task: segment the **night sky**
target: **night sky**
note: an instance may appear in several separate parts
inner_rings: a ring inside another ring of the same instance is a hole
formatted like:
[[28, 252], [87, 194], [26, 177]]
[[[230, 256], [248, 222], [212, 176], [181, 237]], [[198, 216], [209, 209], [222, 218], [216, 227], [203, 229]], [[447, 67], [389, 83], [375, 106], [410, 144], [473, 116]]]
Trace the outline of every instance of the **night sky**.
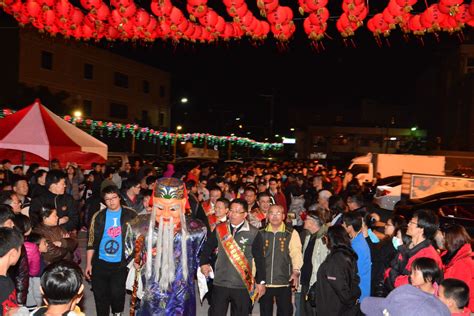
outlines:
[[334, 39], [324, 41], [326, 49], [318, 52], [310, 44], [305, 35], [298, 33], [283, 51], [273, 39], [256, 46], [246, 40], [235, 42], [192, 46], [187, 43], [181, 43], [174, 47], [169, 44], [158, 43], [150, 47], [135, 47], [116, 45], [117, 51], [127, 56], [148, 62], [171, 72], [173, 79], [173, 101], [177, 103], [182, 95], [191, 99], [188, 105], [175, 107], [175, 123], [183, 123], [182, 112], [191, 113], [195, 120], [191, 121], [195, 130], [209, 130], [209, 126], [222, 127], [214, 122], [221, 119], [229, 120], [239, 114], [249, 124], [254, 126], [268, 120], [270, 99], [259, 95], [275, 95], [275, 131], [281, 125], [283, 130], [289, 128], [288, 112], [296, 108], [320, 108], [323, 112], [326, 107], [337, 104], [345, 108], [351, 108], [363, 99], [373, 99], [396, 104], [414, 106], [417, 98], [417, 83], [420, 77], [427, 69], [436, 65], [444, 55], [458, 47], [459, 43], [457, 37], [444, 35], [438, 43], [432, 35], [425, 36], [423, 45], [415, 37], [406, 42], [396, 31], [380, 49], [367, 29], [363, 28], [354, 37], [355, 47], [345, 47], [341, 38], [335, 30], [330, 34]]

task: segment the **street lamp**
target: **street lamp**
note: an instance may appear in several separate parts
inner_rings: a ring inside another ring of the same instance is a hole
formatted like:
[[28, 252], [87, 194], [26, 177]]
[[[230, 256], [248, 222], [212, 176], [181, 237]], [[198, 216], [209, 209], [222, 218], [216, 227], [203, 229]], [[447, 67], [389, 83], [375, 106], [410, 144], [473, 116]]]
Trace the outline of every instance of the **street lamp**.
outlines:
[[189, 99], [188, 101], [188, 98], [184, 97], [180, 99], [180, 102], [184, 104], [188, 103]]
[[412, 130], [413, 132], [417, 130], [417, 126], [415, 126], [411, 128], [411, 132]]
[[73, 112], [73, 115], [76, 119], [81, 117], [82, 116], [82, 112], [78, 110], [77, 110]]
[[177, 125], [176, 127], [176, 131], [180, 131], [184, 128], [180, 125]]
[[293, 128], [290, 128], [290, 131], [293, 131], [291, 132], [295, 131], [295, 128], [291, 127]]
[[240, 130], [241, 129], [243, 128], [243, 125], [240, 125], [238, 126]]
[[279, 134], [275, 134], [276, 139], [277, 138], [281, 136]]

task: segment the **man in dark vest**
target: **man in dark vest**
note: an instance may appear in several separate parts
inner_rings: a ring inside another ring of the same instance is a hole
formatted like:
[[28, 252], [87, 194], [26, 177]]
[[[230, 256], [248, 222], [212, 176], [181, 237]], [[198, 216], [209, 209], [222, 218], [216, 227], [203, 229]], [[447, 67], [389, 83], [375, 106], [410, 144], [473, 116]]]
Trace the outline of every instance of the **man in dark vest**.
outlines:
[[293, 315], [292, 294], [292, 290], [297, 290], [301, 266], [303, 265], [302, 250], [302, 244], [298, 232], [291, 227], [285, 225], [284, 221], [285, 217], [285, 212], [283, 207], [279, 205], [271, 205], [267, 215], [268, 223], [266, 227], [261, 231], [264, 242], [264, 252], [266, 269], [266, 292], [260, 301], [260, 314], [264, 316], [273, 316], [273, 303], [275, 298], [277, 305], [277, 315]]
[[[229, 221], [218, 224], [207, 240], [200, 257], [202, 273], [207, 277], [211, 271], [210, 258], [213, 251], [218, 247], [218, 256], [215, 265], [215, 274], [212, 301], [209, 314], [213, 316], [226, 315], [229, 303], [231, 303], [231, 312], [233, 316], [248, 316], [252, 304], [265, 294], [265, 260], [263, 256], [263, 240], [260, 232], [247, 222], [248, 206], [244, 200], [236, 199], [230, 204]], [[256, 275], [252, 275], [253, 261], [255, 265]]]

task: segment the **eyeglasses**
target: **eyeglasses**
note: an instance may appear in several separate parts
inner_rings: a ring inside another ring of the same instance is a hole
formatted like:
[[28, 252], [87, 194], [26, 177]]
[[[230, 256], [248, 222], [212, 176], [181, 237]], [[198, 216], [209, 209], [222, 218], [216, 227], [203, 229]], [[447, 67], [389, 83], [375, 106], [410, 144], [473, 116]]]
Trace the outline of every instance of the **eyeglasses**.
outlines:
[[243, 211], [230, 210], [229, 212], [231, 213], [240, 214], [246, 213], [247, 212]]
[[108, 198], [104, 198], [105, 203], [106, 202], [109, 202], [119, 198], [118, 196], [113, 196], [115, 197]]
[[270, 213], [267, 215], [272, 216], [281, 216], [282, 214], [282, 212], [276, 212], [274, 213]]
[[416, 225], [417, 227], [418, 223], [413, 221], [409, 221], [408, 225], [412, 224], [410, 225]]

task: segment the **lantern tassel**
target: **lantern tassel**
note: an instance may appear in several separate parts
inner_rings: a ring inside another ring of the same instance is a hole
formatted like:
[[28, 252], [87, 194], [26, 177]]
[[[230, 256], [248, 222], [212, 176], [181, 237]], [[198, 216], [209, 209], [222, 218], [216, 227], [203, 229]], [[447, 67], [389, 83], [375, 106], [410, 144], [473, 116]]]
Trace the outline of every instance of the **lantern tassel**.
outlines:
[[357, 46], [352, 37], [350, 40], [350, 41], [352, 45], [353, 48], [357, 48]]

